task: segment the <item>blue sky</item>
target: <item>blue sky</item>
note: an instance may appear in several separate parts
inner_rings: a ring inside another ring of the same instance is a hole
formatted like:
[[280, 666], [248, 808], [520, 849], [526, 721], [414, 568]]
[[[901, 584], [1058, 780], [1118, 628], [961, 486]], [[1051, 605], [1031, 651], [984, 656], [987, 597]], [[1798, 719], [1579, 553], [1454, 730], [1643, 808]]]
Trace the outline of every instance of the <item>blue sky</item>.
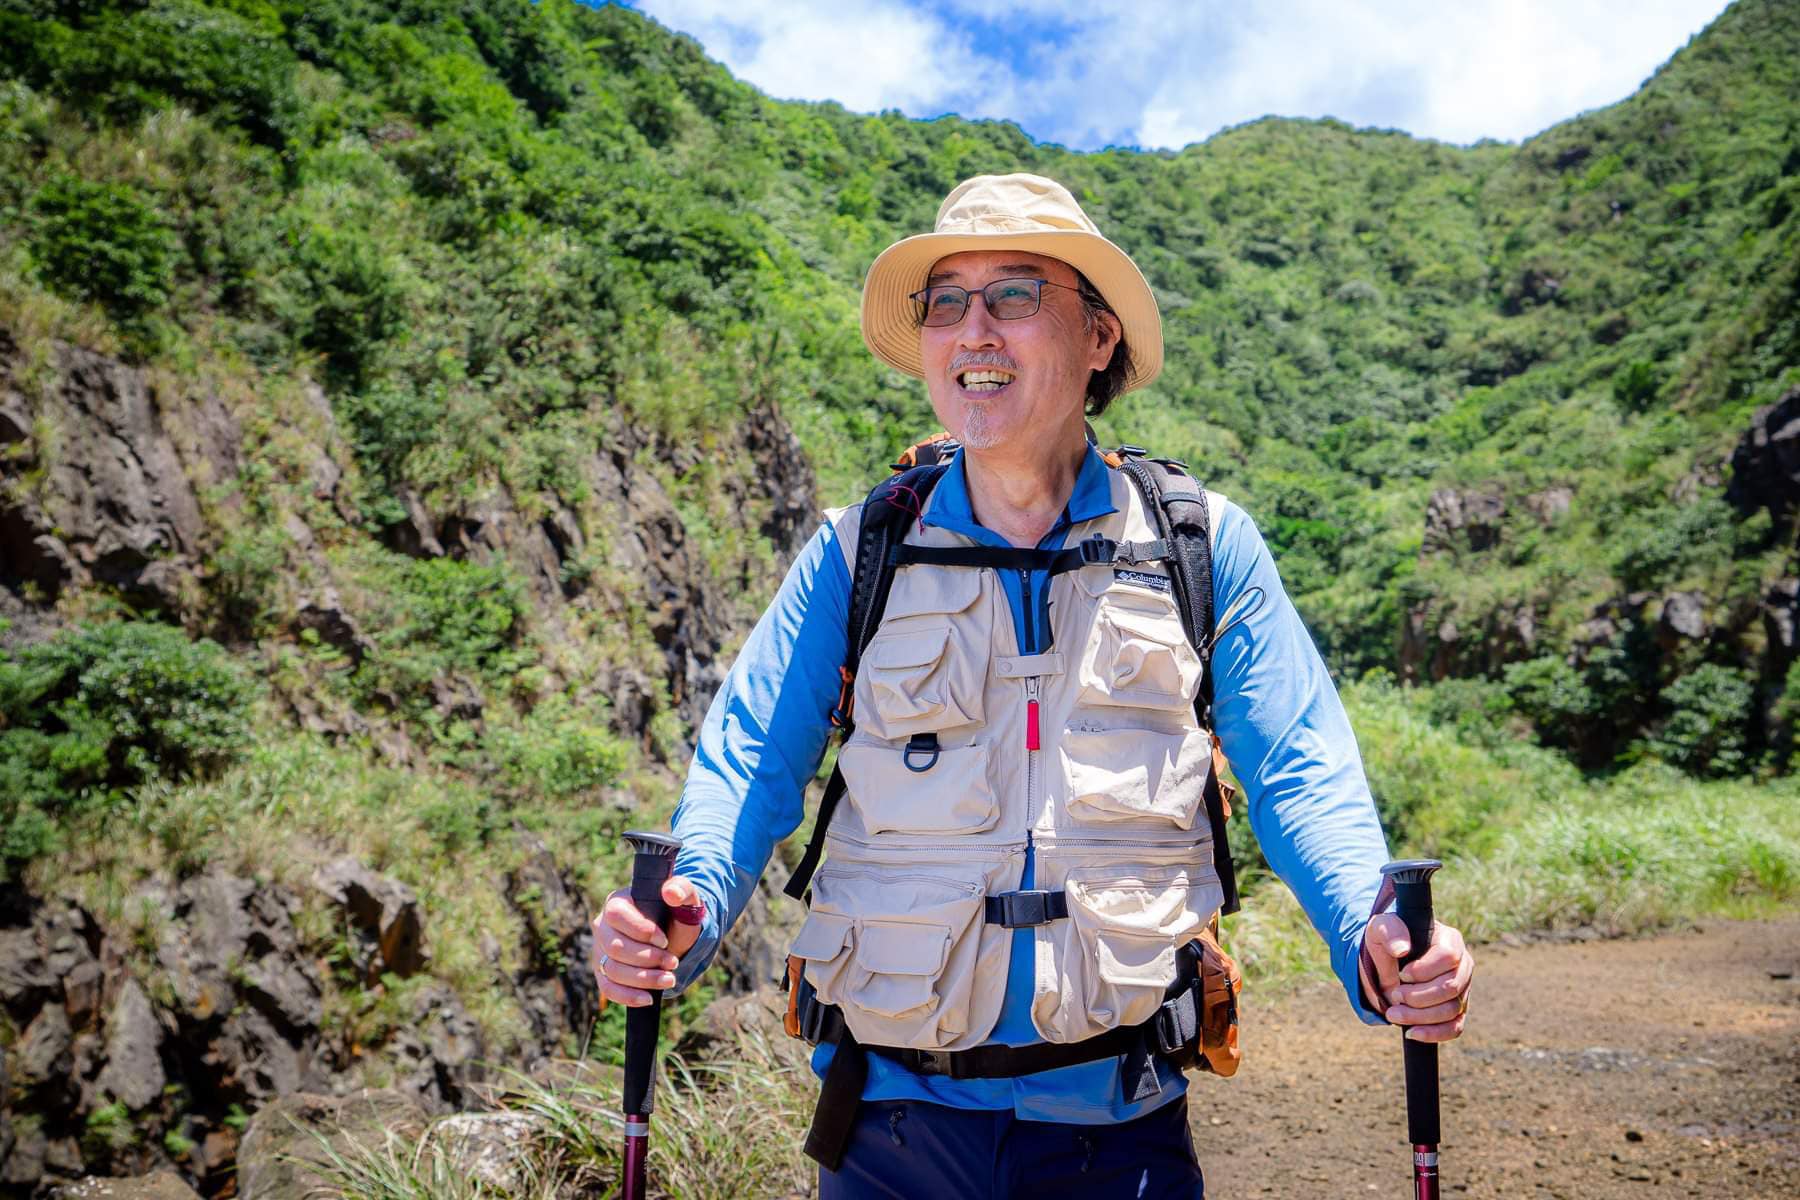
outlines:
[[778, 98], [834, 99], [855, 112], [895, 108], [915, 118], [954, 113], [1016, 120], [1031, 136], [1084, 150], [1116, 145], [1176, 148], [1266, 114], [1338, 118], [1354, 125], [1385, 127], [1457, 143], [1523, 139], [1577, 113], [1621, 100], [1727, 6], [1720, 0], [1134, 0], [631, 0], [632, 6], [695, 38], [733, 73]]

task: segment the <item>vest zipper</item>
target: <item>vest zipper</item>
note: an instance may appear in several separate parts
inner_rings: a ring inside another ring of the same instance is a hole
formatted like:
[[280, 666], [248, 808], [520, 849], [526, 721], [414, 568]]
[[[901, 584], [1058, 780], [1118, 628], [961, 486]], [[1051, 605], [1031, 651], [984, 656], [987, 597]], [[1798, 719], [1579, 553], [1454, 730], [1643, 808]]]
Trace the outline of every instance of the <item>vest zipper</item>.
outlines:
[[[1026, 844], [1028, 863], [1035, 864], [1035, 840], [1030, 825], [1030, 810], [1038, 791], [1037, 775], [1040, 746], [1040, 709], [1041, 675], [1025, 678], [1027, 702], [1025, 747], [1027, 751]], [[1038, 648], [1033, 616], [1034, 602], [1031, 574], [1028, 570], [1020, 570], [1023, 625], [1025, 637], [1024, 654], [1036, 654]]]

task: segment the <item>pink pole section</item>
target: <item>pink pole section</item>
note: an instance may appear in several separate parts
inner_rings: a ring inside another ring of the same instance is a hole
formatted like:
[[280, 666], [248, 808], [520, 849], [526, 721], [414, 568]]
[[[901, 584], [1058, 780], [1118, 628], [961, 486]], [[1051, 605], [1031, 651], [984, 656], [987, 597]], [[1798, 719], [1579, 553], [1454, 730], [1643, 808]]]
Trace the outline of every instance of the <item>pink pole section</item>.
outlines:
[[1415, 1200], [1439, 1200], [1438, 1173], [1438, 1153], [1436, 1145], [1414, 1145], [1414, 1168]]
[[648, 1149], [648, 1120], [643, 1115], [629, 1114], [625, 1117], [624, 1176], [621, 1200], [644, 1200], [646, 1193], [646, 1164]]

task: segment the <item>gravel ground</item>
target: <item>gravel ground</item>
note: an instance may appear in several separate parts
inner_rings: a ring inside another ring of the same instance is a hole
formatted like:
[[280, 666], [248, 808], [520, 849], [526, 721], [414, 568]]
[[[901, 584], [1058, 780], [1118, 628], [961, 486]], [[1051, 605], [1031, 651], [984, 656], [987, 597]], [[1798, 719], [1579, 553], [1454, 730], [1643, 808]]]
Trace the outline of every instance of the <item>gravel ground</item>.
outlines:
[[[1480, 947], [1469, 1028], [1441, 1053], [1443, 1135], [1441, 1173], [1445, 1196], [1607, 1200], [1626, 1196], [1800, 1197], [1800, 915], [1767, 921], [1715, 921], [1655, 937]], [[1232, 1081], [1197, 1077], [1189, 1090], [1195, 1135], [1211, 1198], [1412, 1196], [1398, 1034], [1355, 1024], [1339, 989], [1320, 983], [1277, 997], [1245, 997], [1243, 1067]]]

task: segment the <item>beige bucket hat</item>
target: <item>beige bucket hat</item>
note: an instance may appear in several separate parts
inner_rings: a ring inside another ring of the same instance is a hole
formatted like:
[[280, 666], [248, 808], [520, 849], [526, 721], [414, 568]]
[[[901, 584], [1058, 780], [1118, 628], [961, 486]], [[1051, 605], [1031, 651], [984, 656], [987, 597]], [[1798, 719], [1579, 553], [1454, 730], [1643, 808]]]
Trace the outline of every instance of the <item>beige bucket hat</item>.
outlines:
[[1061, 183], [1028, 173], [970, 178], [951, 192], [938, 211], [934, 231], [903, 239], [884, 250], [870, 267], [862, 295], [861, 327], [866, 344], [878, 359], [912, 376], [923, 378], [918, 329], [910, 294], [921, 289], [931, 266], [945, 255], [974, 250], [1015, 249], [1057, 258], [1083, 273], [1118, 315], [1135, 363], [1123, 389], [1128, 391], [1151, 383], [1164, 363], [1160, 313], [1149, 285], [1130, 257], [1103, 236]]

